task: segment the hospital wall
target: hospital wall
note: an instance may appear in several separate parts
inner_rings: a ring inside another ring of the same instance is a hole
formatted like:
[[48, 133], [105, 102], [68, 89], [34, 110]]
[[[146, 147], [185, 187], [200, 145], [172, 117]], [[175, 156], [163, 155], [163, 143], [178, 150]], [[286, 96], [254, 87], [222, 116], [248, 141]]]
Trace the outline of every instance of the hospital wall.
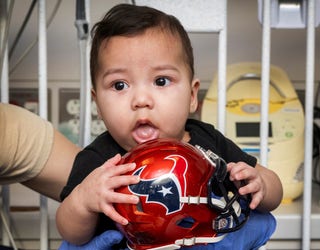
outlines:
[[[52, 23], [48, 28], [47, 33], [49, 104], [49, 118], [57, 128], [63, 128], [63, 124], [75, 119], [77, 115], [66, 112], [66, 105], [70, 99], [78, 99], [80, 83], [80, 59], [77, 35], [77, 31], [74, 25], [75, 15], [75, 0], [70, 1], [63, 1]], [[262, 27], [258, 20], [258, 12], [257, 1], [249, 0], [229, 0], [227, 14], [227, 63], [252, 62], [261, 62]], [[38, 58], [36, 45], [19, 65], [13, 69], [15, 63], [26, 48], [37, 36], [37, 18], [34, 14], [9, 62], [9, 67], [12, 71], [9, 76], [11, 101], [30, 109], [37, 110]], [[306, 74], [306, 29], [271, 29], [271, 63], [283, 69], [288, 75], [303, 100]], [[201, 81], [201, 96], [203, 96], [217, 72], [218, 62], [218, 35], [211, 33], [190, 33], [194, 50], [196, 75]], [[12, 229], [17, 238], [17, 242], [25, 249], [39, 249], [39, 212], [34, 212], [12, 212]], [[11, 206], [24, 207], [38, 205], [39, 195], [21, 186], [21, 184], [11, 185]], [[31, 2], [31, 1], [16, 1], [10, 28], [9, 47], [21, 25], [22, 21]], [[100, 19], [106, 11], [116, 4], [124, 1], [111, 0], [113, 1], [91, 0], [90, 12], [91, 24]], [[59, 203], [49, 200], [50, 230], [50, 242], [52, 250], [58, 246], [60, 239], [54, 225], [54, 212]], [[315, 70], [315, 86], [318, 86], [320, 79], [320, 28], [316, 28]], [[47, 15], [49, 16], [53, 9], [56, 1], [47, 1]], [[299, 243], [289, 242], [291, 249], [298, 249]], [[320, 249], [316, 241], [314, 249]]]

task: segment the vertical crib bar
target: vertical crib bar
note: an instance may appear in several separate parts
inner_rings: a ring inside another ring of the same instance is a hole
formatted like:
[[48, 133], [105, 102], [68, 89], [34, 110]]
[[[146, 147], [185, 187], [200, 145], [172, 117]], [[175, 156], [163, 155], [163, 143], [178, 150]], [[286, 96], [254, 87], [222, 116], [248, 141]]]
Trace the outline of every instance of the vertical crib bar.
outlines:
[[0, 1], [0, 80], [2, 80], [2, 74], [4, 59], [4, 54], [6, 49], [8, 37], [8, 33], [10, 21], [14, 3], [14, 0], [8, 1], [10, 0], [6, 0], [4, 1]]
[[[38, 3], [38, 34], [39, 38], [38, 49], [38, 67], [39, 89], [39, 114], [42, 118], [47, 119], [48, 117], [47, 113], [48, 109], [47, 100], [47, 48], [46, 25], [46, 0], [40, 0]], [[47, 197], [40, 195], [40, 250], [49, 250], [48, 243], [48, 208]]]
[[264, 0], [263, 13], [263, 17], [262, 50], [262, 70], [261, 74], [262, 76], [261, 85], [262, 83], [261, 92], [261, 108], [260, 129], [260, 162], [263, 166], [267, 166], [268, 156], [268, 121], [269, 99], [269, 93], [270, 71], [270, 12], [270, 0]]
[[[9, 93], [8, 72], [8, 57], [7, 44], [6, 47], [4, 54], [2, 66], [1, 83], [1, 102], [6, 103], [10, 102], [9, 101]], [[10, 187], [7, 185], [3, 185], [1, 191], [2, 202], [1, 206], [3, 217], [3, 219], [7, 222], [9, 229], [10, 227], [9, 209], [10, 205]], [[5, 246], [9, 244], [9, 237], [8, 233], [4, 229], [4, 225], [2, 225], [2, 242]]]
[[77, 4], [76, 21], [75, 23], [78, 30], [78, 36], [80, 56], [80, 70], [81, 74], [80, 79], [80, 124], [79, 145], [83, 147], [89, 144], [91, 140], [91, 85], [90, 76], [88, 72], [89, 66], [89, 54], [88, 29], [89, 29], [87, 20], [88, 8], [89, 2], [84, 0], [77, 0]]
[[226, 76], [227, 54], [227, 1], [225, 0], [223, 4], [225, 5], [224, 7], [225, 13], [223, 13], [223, 27], [219, 33], [218, 59], [218, 87], [217, 91], [218, 95], [218, 105], [217, 103], [218, 112], [217, 110], [218, 115], [217, 119], [218, 127], [219, 131], [224, 134], [225, 133], [226, 115]]
[[6, 103], [10, 102], [9, 101], [9, 79], [8, 74], [9, 76], [8, 69], [8, 54], [7, 45], [4, 46], [6, 47], [5, 49], [3, 59], [2, 67], [1, 82], [1, 102]]
[[[0, 49], [1, 53], [0, 54], [0, 68], [1, 92], [0, 90], [1, 96], [1, 102], [5, 103], [9, 103], [9, 89], [8, 66], [8, 48], [7, 43], [8, 27], [10, 22], [12, 7], [13, 9], [13, 1], [10, 2], [11, 6], [8, 9], [8, 1], [2, 1], [0, 4], [0, 22], [1, 28], [0, 33], [1, 31], [0, 42], [1, 42]], [[1, 187], [1, 207], [2, 219], [7, 222], [8, 230], [10, 227], [10, 219], [9, 215], [10, 201], [10, 188], [7, 184]], [[6, 232], [4, 223], [2, 225], [2, 243], [5, 245], [9, 245], [10, 241], [10, 232]], [[14, 243], [12, 238], [11, 241]]]
[[1, 72], [1, 92], [0, 90], [1, 96], [1, 102], [8, 103], [9, 101], [9, 78], [8, 59], [8, 47], [7, 42], [1, 46], [4, 46], [4, 51], [2, 61], [2, 68], [0, 68]]
[[314, 69], [315, 37], [315, 2], [316, 1], [312, 0], [307, 1], [308, 5], [308, 9], [307, 30], [307, 40], [306, 63], [306, 71], [305, 114], [305, 144], [304, 167], [304, 183], [303, 206], [303, 239], [302, 244], [303, 250], [310, 250], [311, 228], [311, 211], [312, 181], [312, 155], [313, 149], [312, 145], [313, 141], [313, 111], [314, 89]]
[[[263, 0], [263, 22], [262, 41], [262, 45], [261, 80], [261, 106], [260, 129], [260, 162], [262, 166], [267, 166], [268, 156], [268, 121], [269, 99], [270, 61], [270, 17], [271, 19], [270, 10], [270, 0]], [[263, 246], [258, 249], [262, 250], [267, 247]]]
[[[82, 145], [88, 145], [91, 141], [91, 105], [92, 107], [91, 98], [91, 87], [90, 66], [90, 48], [91, 46], [89, 40], [89, 31], [88, 34], [86, 45], [86, 52], [85, 56], [86, 66], [85, 71], [86, 69], [86, 74], [85, 78], [86, 84], [86, 94], [87, 106], [88, 106], [86, 114], [86, 122], [87, 124], [85, 129], [84, 144]], [[86, 18], [88, 26], [88, 31], [90, 28], [90, 1], [92, 0], [85, 0], [85, 4]]]

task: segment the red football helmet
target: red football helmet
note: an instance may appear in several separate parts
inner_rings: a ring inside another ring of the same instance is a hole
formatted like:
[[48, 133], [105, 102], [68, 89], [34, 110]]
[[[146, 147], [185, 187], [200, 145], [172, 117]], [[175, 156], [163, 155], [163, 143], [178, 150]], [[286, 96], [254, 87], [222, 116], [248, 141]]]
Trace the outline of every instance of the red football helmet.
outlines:
[[131, 174], [140, 176], [140, 183], [117, 189], [117, 192], [139, 195], [140, 201], [137, 205], [127, 204], [114, 204], [117, 211], [129, 221], [127, 226], [117, 225], [124, 234], [128, 241], [128, 247], [134, 249], [176, 249], [182, 246], [187, 246], [217, 242], [223, 238], [227, 232], [235, 231], [243, 225], [249, 214], [249, 198], [240, 196], [237, 188], [229, 179], [225, 162], [211, 151], [205, 151], [200, 147], [170, 139], [157, 139], [139, 145], [125, 155], [120, 163], [136, 162], [136, 168]]

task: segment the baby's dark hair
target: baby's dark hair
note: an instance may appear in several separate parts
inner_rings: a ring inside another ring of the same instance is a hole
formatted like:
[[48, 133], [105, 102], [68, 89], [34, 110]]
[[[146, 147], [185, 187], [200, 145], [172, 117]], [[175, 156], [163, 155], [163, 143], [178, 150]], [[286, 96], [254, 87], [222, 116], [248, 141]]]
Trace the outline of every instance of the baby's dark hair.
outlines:
[[170, 31], [173, 35], [177, 35], [181, 40], [184, 56], [187, 64], [190, 70], [190, 75], [192, 79], [194, 75], [194, 62], [193, 51], [190, 40], [186, 31], [177, 18], [171, 15], [168, 15], [156, 9], [144, 6], [138, 6], [127, 4], [119, 4], [108, 11], [101, 21], [100, 21], [94, 25], [91, 31], [92, 41], [90, 60], [90, 70], [92, 83], [94, 90], [96, 87], [95, 77], [97, 73], [99, 65], [98, 64], [98, 55], [101, 44], [105, 39], [108, 39], [114, 36], [131, 36], [143, 33], [146, 29], [158, 27], [164, 30]]

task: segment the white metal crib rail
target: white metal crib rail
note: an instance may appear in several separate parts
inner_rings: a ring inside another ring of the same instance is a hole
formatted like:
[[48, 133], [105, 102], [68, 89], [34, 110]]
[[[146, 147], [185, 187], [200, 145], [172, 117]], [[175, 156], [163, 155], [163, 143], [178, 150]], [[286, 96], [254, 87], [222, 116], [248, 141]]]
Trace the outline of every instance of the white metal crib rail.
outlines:
[[[47, 81], [47, 43], [46, 20], [46, 0], [38, 0], [38, 37], [39, 35], [38, 44], [38, 63], [39, 99], [39, 114], [42, 118], [47, 119], [48, 117], [48, 111], [47, 90], [48, 86]], [[48, 242], [48, 231], [49, 227], [48, 222], [48, 199], [44, 196], [40, 195], [40, 249], [43, 250], [49, 249]]]
[[[9, 94], [8, 88], [9, 90], [8, 69], [8, 62], [7, 41], [10, 19], [13, 7], [14, 1], [2, 1], [0, 5], [0, 13], [1, 11], [0, 18], [1, 31], [0, 42], [0, 65], [1, 87], [1, 102], [9, 103]], [[2, 234], [2, 242], [7, 245], [11, 243], [14, 249], [17, 249], [14, 240], [10, 231], [10, 219], [9, 215], [10, 193], [10, 187], [7, 185], [1, 187], [1, 203], [0, 201], [1, 208]]]

